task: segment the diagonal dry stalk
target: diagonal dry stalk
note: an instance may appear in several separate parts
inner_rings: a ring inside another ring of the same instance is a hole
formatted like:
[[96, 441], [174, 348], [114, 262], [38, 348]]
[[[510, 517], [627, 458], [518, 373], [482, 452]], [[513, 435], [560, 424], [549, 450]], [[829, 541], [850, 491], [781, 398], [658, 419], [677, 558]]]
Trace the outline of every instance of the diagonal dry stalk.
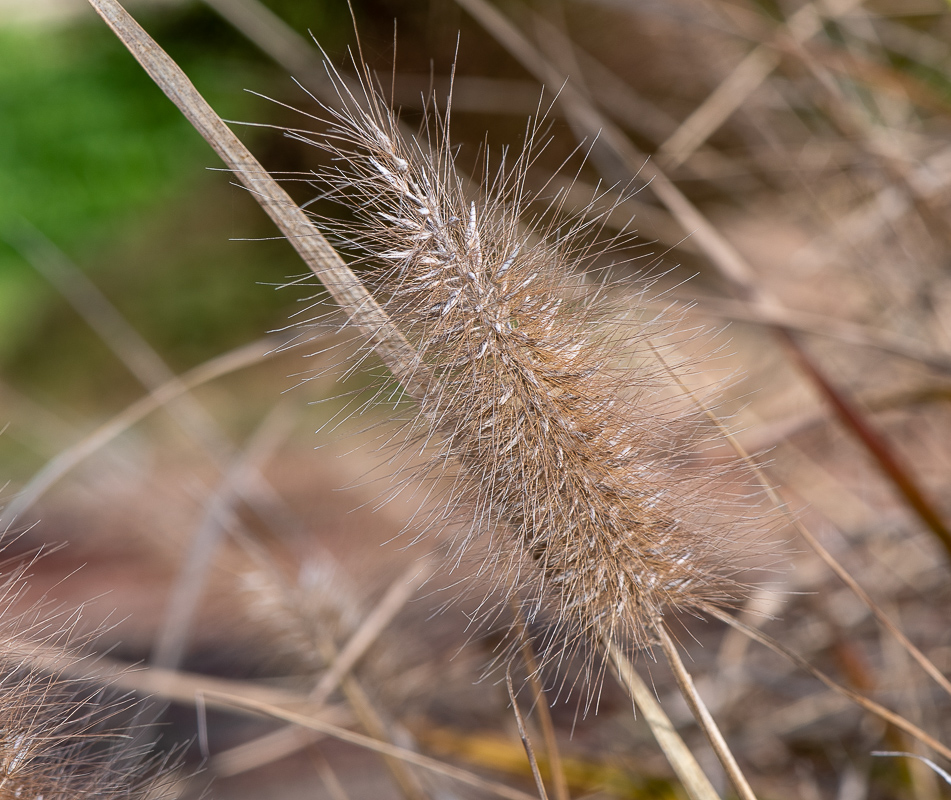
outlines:
[[306, 710], [326, 721], [341, 725], [351, 724], [352, 714], [341, 705], [314, 706], [305, 694], [246, 681], [221, 678], [183, 671], [141, 666], [98, 655], [92, 660], [88, 657], [77, 657], [65, 652], [60, 648], [30, 640], [27, 645], [11, 652], [22, 665], [38, 672], [59, 674], [67, 679], [87, 682], [135, 693], [144, 697], [154, 696], [187, 706], [193, 705], [197, 694], [208, 696], [207, 706], [218, 708], [234, 707], [226, 703], [219, 705], [210, 697], [213, 692], [240, 697], [281, 707], [288, 706]]
[[[681, 124], [660, 146], [658, 152], [665, 166], [671, 168], [681, 165], [740, 107], [745, 99], [762, 84], [780, 62], [781, 53], [765, 42], [754, 47], [716, 88]], [[774, 35], [775, 40], [786, 38], [799, 46], [821, 31], [824, 22], [823, 13], [834, 19], [852, 11], [863, 0], [840, 0], [840, 2], [823, 4], [822, 12], [812, 3], [807, 3], [797, 10]]]
[[549, 800], [548, 795], [529, 736], [526, 729], [524, 718], [519, 707], [516, 695], [512, 683], [510, 665], [506, 670], [506, 686], [513, 713], [516, 720], [518, 732], [529, 762], [532, 774], [541, 800]]
[[571, 800], [564, 771], [564, 767], [545, 693], [539, 677], [539, 668], [519, 611], [516, 607], [514, 628], [519, 641], [519, 650], [527, 672], [527, 678], [534, 696], [534, 704], [537, 709], [552, 781], [552, 787], [555, 800]]
[[603, 647], [615, 670], [618, 678], [649, 726], [655, 738], [688, 794], [692, 800], [718, 800], [719, 796], [693, 755], [676, 731], [672, 723], [657, 701], [651, 688], [645, 684], [623, 651], [613, 641], [605, 640]]
[[753, 627], [742, 622], [730, 615], [717, 609], [711, 609], [709, 613], [729, 625], [743, 632], [752, 639], [759, 642], [788, 659], [831, 689], [882, 720], [905, 732], [947, 759], [951, 760], [951, 749], [907, 719], [856, 691], [843, 686], [784, 645]]
[[289, 432], [291, 418], [285, 406], [277, 405], [265, 418], [250, 438], [246, 446], [235, 458], [206, 502], [202, 519], [194, 533], [170, 593], [161, 628], [158, 632], [150, 660], [153, 666], [172, 669], [180, 665], [187, 648], [189, 632], [217, 552], [227, 532], [239, 527], [234, 506], [242, 491], [255, 476], [261, 475], [261, 469]]
[[404, 337], [394, 326], [373, 297], [288, 194], [268, 173], [207, 103], [184, 73], [135, 21], [116, 0], [90, 0], [91, 4], [157, 84], [212, 147], [234, 174], [255, 197], [305, 262], [349, 316], [354, 325], [366, 334], [374, 350], [403, 385], [404, 390], [412, 397], [422, 393], [419, 374], [415, 366], [415, 353]]
[[37, 502], [48, 490], [78, 465], [154, 412], [190, 391], [226, 375], [256, 365], [278, 353], [286, 341], [283, 337], [272, 335], [228, 351], [201, 364], [163, 384], [146, 396], [135, 402], [72, 445], [59, 453], [39, 470], [4, 509], [1, 519], [9, 524]]
[[658, 620], [654, 628], [661, 649], [674, 674], [679, 689], [722, 764], [727, 774], [742, 800], [755, 800], [755, 795], [732, 752], [695, 686], [692, 677], [680, 657], [675, 644], [662, 621]]

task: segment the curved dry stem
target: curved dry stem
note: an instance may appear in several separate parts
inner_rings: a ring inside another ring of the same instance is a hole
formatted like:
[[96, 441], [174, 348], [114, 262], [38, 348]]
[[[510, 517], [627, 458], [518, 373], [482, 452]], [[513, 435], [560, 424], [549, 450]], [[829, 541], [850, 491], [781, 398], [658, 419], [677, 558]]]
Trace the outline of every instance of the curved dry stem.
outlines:
[[711, 607], [706, 610], [710, 615], [743, 632], [751, 638], [790, 660], [799, 667], [819, 680], [829, 688], [851, 700], [862, 708], [913, 737], [947, 759], [951, 760], [951, 749], [917, 726], [898, 714], [855, 691], [843, 686], [799, 655], [762, 632], [738, 620], [722, 610]]
[[75, 444], [62, 451], [33, 476], [4, 511], [2, 518], [9, 524], [34, 504], [57, 482], [84, 460], [109, 443], [153, 412], [186, 393], [203, 384], [258, 363], [278, 353], [283, 340], [279, 337], [267, 337], [227, 352], [201, 364], [164, 384], [128, 407]]
[[473, 773], [406, 749], [380, 741], [371, 737], [356, 733], [308, 716], [287, 710], [265, 703], [227, 694], [212, 692], [208, 696], [220, 702], [247, 709], [309, 729], [357, 746], [399, 759], [405, 762], [483, 790], [509, 800], [538, 800], [534, 796], [491, 780], [483, 778]]
[[651, 689], [644, 683], [623, 651], [612, 639], [605, 637], [602, 641], [602, 647], [613, 665], [620, 683], [628, 692], [636, 706], [641, 712], [662, 751], [692, 800], [719, 800], [718, 794], [692, 754], [655, 698]]

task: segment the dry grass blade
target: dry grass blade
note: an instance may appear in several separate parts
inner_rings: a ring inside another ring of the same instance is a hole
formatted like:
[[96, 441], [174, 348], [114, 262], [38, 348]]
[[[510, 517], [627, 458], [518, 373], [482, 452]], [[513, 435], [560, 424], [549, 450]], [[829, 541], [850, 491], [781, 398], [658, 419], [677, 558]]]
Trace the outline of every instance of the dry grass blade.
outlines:
[[615, 669], [621, 684], [625, 687], [650, 728], [653, 735], [691, 800], [719, 800], [718, 794], [692, 754], [655, 698], [651, 689], [645, 684], [621, 649], [608, 639], [603, 644], [604, 649]]
[[249, 367], [277, 354], [285, 341], [283, 337], [271, 336], [227, 352], [189, 370], [133, 404], [75, 444], [60, 452], [35, 474], [5, 509], [2, 518], [9, 524], [27, 510], [57, 482], [84, 460], [128, 430], [150, 414], [191, 390], [225, 375]]
[[350, 317], [353, 323], [366, 334], [376, 352], [411, 396], [419, 396], [422, 392], [414, 351], [359, 280], [286, 192], [268, 173], [207, 103], [182, 71], [116, 0], [88, 0], [157, 84], [213, 148], [274, 221], [305, 262]]
[[817, 554], [870, 610], [882, 626], [892, 635], [920, 666], [947, 694], [951, 697], [951, 683], [936, 666], [918, 647], [914, 645], [902, 631], [888, 616], [871, 597], [804, 525], [797, 524], [797, 530]]
[[315, 761], [322, 781], [328, 793], [333, 800], [350, 800], [344, 788], [329, 762], [326, 761], [323, 757], [315, 756]]
[[[153, 390], [174, 379], [174, 373], [131, 323], [126, 319], [84, 272], [71, 262], [61, 250], [30, 222], [23, 220], [13, 232], [5, 236], [20, 253], [63, 297], [98, 335], [145, 388]], [[183, 426], [187, 432], [194, 433], [214, 423], [197, 404], [181, 405]]]
[[210, 760], [209, 767], [212, 772], [221, 777], [232, 777], [246, 773], [275, 762], [301, 751], [314, 744], [323, 737], [322, 733], [293, 726], [285, 726], [272, 734], [263, 736], [216, 754]]
[[433, 564], [423, 563], [414, 564], [396, 578], [371, 612], [367, 616], [336, 656], [327, 672], [318, 683], [314, 690], [313, 697], [323, 703], [339, 684], [344, 675], [348, 674], [393, 620], [399, 612], [433, 573]]
[[[394, 735], [392, 729], [377, 711], [367, 694], [354, 676], [346, 675], [341, 680], [342, 691], [361, 726], [372, 738], [378, 741], [394, 744]], [[399, 758], [383, 753], [382, 758], [406, 800], [428, 800], [429, 794], [410, 764]], [[403, 749], [409, 750], [412, 742], [408, 742]]]
[[483, 778], [475, 774], [403, 748], [380, 741], [371, 737], [356, 733], [305, 715], [285, 710], [269, 704], [248, 700], [238, 696], [215, 692], [208, 695], [221, 702], [244, 708], [312, 730], [354, 745], [386, 755], [488, 792], [508, 800], [538, 800], [534, 796], [491, 780]]
[[[571, 49], [577, 61], [577, 66], [585, 78], [586, 88], [592, 98], [616, 120], [631, 130], [639, 132], [651, 141], [661, 143], [679, 127], [677, 121], [633, 90], [629, 84], [609, 70], [598, 60], [574, 44], [563, 28], [552, 24], [538, 13], [532, 13], [534, 25], [538, 31], [538, 40], [553, 54]], [[719, 174], [735, 174], [741, 167], [732, 163], [729, 157], [710, 147], [701, 145], [698, 149], [703, 159], [695, 159], [686, 164], [686, 171], [708, 181], [716, 181]], [[573, 77], [578, 70], [574, 69], [570, 73]]]
[[932, 500], [922, 488], [910, 468], [876, 428], [845, 394], [834, 386], [831, 381], [808, 356], [790, 332], [780, 330], [780, 334], [790, 345], [789, 350], [795, 357], [801, 369], [812, 378], [813, 383], [819, 388], [840, 419], [863, 444], [904, 499], [940, 542], [951, 560], [951, 531]]
[[751, 51], [717, 87], [712, 94], [687, 117], [673, 134], [659, 146], [658, 155], [665, 168], [674, 169], [682, 165], [740, 106], [750, 93], [760, 86], [780, 62], [780, 55], [774, 50], [764, 45], [759, 45]]

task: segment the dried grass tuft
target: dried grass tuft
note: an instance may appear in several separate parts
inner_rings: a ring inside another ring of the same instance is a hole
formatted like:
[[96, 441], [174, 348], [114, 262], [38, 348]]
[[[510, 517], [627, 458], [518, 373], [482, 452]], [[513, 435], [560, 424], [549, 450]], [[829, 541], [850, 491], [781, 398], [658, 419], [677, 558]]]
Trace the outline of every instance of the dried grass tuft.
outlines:
[[76, 634], [77, 613], [67, 614], [39, 606], [21, 612], [17, 607], [27, 587], [22, 569], [9, 570], [0, 587], [0, 798], [43, 798], [47, 800], [75, 800], [84, 796], [112, 800], [159, 800], [179, 796], [174, 766], [168, 759], [149, 755], [149, 748], [136, 743], [133, 717], [136, 707], [129, 697], [115, 696], [101, 680], [75, 678], [75, 665], [85, 660], [81, 654], [92, 638]]

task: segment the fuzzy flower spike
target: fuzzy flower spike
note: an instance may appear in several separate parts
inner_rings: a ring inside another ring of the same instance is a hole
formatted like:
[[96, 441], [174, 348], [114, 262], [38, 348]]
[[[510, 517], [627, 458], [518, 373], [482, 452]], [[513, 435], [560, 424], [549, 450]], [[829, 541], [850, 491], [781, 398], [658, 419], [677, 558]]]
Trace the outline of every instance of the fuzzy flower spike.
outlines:
[[561, 645], [618, 637], [640, 647], [652, 642], [651, 630], [666, 608], [695, 609], [726, 602], [736, 589], [720, 559], [729, 538], [716, 499], [684, 464], [685, 438], [696, 421], [670, 393], [670, 383], [647, 342], [647, 325], [618, 320], [597, 289], [584, 286], [584, 271], [605, 249], [592, 243], [591, 222], [526, 224], [524, 178], [534, 154], [529, 144], [511, 168], [501, 167], [479, 200], [467, 200], [448, 142], [448, 114], [435, 120], [427, 142], [402, 136], [396, 116], [365, 77], [359, 102], [337, 77], [343, 110], [326, 109], [333, 121], [326, 138], [298, 135], [330, 152], [337, 165], [318, 176], [336, 199], [353, 209], [357, 223], [335, 223], [342, 250], [357, 254], [367, 269], [363, 274], [391, 318], [416, 349], [420, 415], [415, 419], [436, 469], [451, 470], [452, 487], [435, 516], [463, 527], [454, 542], [461, 553], [480, 546], [485, 560], [483, 568], [508, 597], [518, 596], [530, 620], [539, 614], [556, 624]]

